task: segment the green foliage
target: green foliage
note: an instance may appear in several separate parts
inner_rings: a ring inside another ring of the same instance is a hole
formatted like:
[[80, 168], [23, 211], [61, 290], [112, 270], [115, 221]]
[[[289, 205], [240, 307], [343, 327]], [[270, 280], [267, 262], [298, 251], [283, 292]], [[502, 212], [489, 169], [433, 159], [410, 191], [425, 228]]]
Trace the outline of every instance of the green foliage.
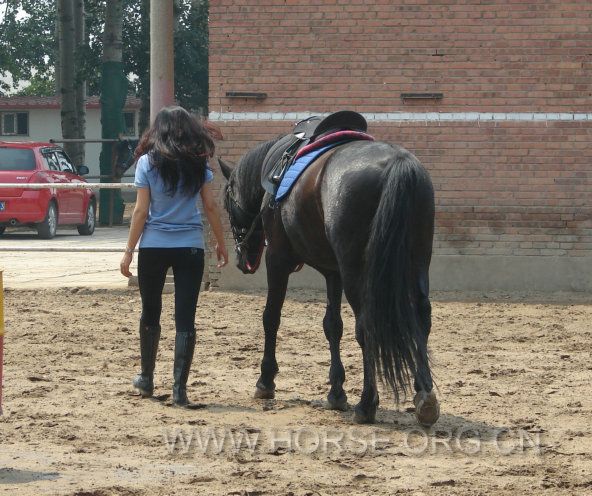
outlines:
[[19, 82], [32, 80], [34, 76], [43, 79], [53, 78], [53, 72], [55, 64], [55, 56], [57, 52], [57, 40], [55, 36], [55, 0], [0, 0], [0, 77], [12, 76], [14, 83], [14, 88], [5, 83], [1, 89], [6, 92], [16, 88]]
[[141, 0], [131, 1], [127, 0], [126, 11], [122, 35], [124, 48], [123, 57], [124, 66], [127, 74], [134, 75], [130, 80], [134, 93], [143, 101], [143, 107], [140, 117], [140, 131], [147, 126], [149, 118], [149, 103], [150, 81], [149, 69], [150, 65], [149, 44], [149, 6], [150, 0]]
[[[12, 88], [6, 83], [0, 84], [0, 94], [16, 89], [19, 83], [30, 81], [30, 85], [23, 91], [32, 95], [36, 89], [47, 94], [53, 84], [57, 47], [55, 32], [56, 7], [55, 0], [0, 0], [0, 76], [11, 75], [15, 82]], [[175, 29], [175, 95], [178, 102], [185, 107], [194, 111], [207, 109], [208, 78], [208, 0], [175, 0], [176, 24]], [[149, 94], [149, 0], [125, 0], [123, 27], [123, 62], [131, 91], [147, 102]], [[88, 46], [83, 57], [82, 73], [76, 76], [87, 80], [89, 95], [100, 95], [102, 36], [104, 25], [105, 0], [85, 0]]]
[[40, 74], [35, 74], [29, 81], [28, 85], [17, 92], [17, 95], [24, 96], [51, 96], [55, 94], [55, 82], [52, 77], [44, 76], [38, 75]]
[[175, 50], [175, 96], [180, 105], [194, 111], [200, 110], [207, 112], [208, 86], [208, 19], [209, 1], [182, 1], [178, 13], [174, 44]]

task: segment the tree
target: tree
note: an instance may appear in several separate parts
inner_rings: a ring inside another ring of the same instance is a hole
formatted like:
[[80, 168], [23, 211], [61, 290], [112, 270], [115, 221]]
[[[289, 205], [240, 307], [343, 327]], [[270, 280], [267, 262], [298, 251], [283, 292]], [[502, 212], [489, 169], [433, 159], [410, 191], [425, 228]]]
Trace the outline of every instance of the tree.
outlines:
[[[84, 0], [74, 0], [74, 7], [73, 5], [75, 35], [74, 46], [74, 53], [76, 70], [74, 84], [75, 99], [76, 119], [76, 137], [84, 140], [86, 131], [86, 84], [83, 67], [85, 54], [88, 41], [86, 36], [85, 21], [85, 13]], [[78, 143], [75, 148], [75, 156], [71, 157], [77, 166], [85, 164], [85, 147], [83, 143]]]
[[[83, 0], [57, 0], [57, 31], [59, 38], [59, 48], [56, 67], [56, 76], [59, 83], [59, 91], [61, 98], [61, 113], [62, 135], [64, 139], [85, 139], [86, 98], [85, 83], [82, 65], [85, 48], [84, 5]], [[84, 143], [66, 142], [64, 147], [75, 165], [79, 166], [84, 163], [85, 153]]]
[[[55, 81], [54, 69], [57, 61], [56, 22], [55, 0], [0, 0], [0, 75], [12, 75], [16, 85], [0, 85], [0, 92], [14, 90], [20, 81]], [[177, 19], [175, 33], [175, 97], [182, 106], [194, 111], [207, 112], [208, 70], [208, 16], [209, 2], [205, 0], [177, 0], [175, 10]], [[125, 75], [131, 75], [128, 88], [143, 100], [143, 107], [149, 108], [149, 0], [123, 0], [123, 50], [122, 59]], [[87, 93], [98, 96], [100, 89], [106, 0], [85, 0], [86, 17], [85, 22], [88, 43], [83, 52], [80, 68], [87, 82]], [[147, 125], [148, 115], [147, 111], [141, 115], [141, 121]], [[18, 16], [19, 11], [25, 15]]]
[[[127, 94], [128, 83], [124, 74], [124, 66], [122, 60], [123, 45], [122, 41], [123, 21], [123, 0], [107, 0], [106, 7], [105, 25], [103, 37], [103, 54], [101, 88], [101, 109], [102, 139], [117, 139], [123, 131], [124, 126], [123, 117], [123, 110]], [[123, 203], [120, 190], [100, 190], [100, 216], [99, 221], [103, 224], [121, 224], [123, 219]], [[113, 143], [103, 143], [100, 159], [100, 165], [101, 175], [112, 176]], [[110, 182], [107, 178], [101, 181]]]
[[56, 91], [56, 83], [51, 77], [45, 77], [35, 74], [29, 81], [28, 85], [17, 92], [17, 95], [24, 96], [50, 96], [55, 95]]
[[[208, 83], [208, 22], [209, 0], [176, 0], [174, 5], [175, 11], [175, 34], [174, 38], [175, 60], [175, 98], [180, 105], [192, 111], [203, 113], [207, 113]], [[150, 92], [149, 59], [150, 39], [149, 0], [137, 0], [127, 3], [123, 33], [124, 47], [123, 59], [127, 72], [137, 76], [131, 82], [136, 94], [142, 101], [139, 126], [141, 131], [149, 124], [149, 96]]]
[[177, 22], [175, 28], [174, 46], [175, 50], [175, 96], [180, 105], [192, 111], [203, 113], [207, 113], [208, 85], [208, 21], [209, 1], [179, 1], [177, 8]]
[[14, 84], [0, 83], [0, 92], [7, 93], [17, 88], [20, 82], [33, 80], [37, 81], [54, 80], [55, 57], [57, 52], [57, 40], [55, 36], [56, 8], [55, 0], [0, 0], [0, 76], [4, 77], [11, 76]]
[[[78, 136], [77, 124], [78, 122], [76, 110], [76, 93], [74, 87], [74, 81], [76, 76], [75, 53], [75, 31], [73, 2], [70, 0], [57, 0], [59, 44], [61, 113], [61, 119], [62, 135], [64, 139], [72, 139]], [[65, 143], [64, 147], [66, 151], [74, 161], [75, 165], [81, 165], [73, 158], [79, 148], [72, 143]]]
[[131, 81], [135, 94], [141, 99], [142, 103], [139, 118], [139, 131], [141, 132], [149, 125], [150, 111], [150, 78], [149, 74], [150, 62], [149, 52], [150, 46], [149, 40], [150, 28], [150, 0], [141, 0], [129, 3], [126, 12], [126, 17], [123, 28], [123, 39], [124, 47], [123, 60], [127, 73], [134, 74], [135, 78]]

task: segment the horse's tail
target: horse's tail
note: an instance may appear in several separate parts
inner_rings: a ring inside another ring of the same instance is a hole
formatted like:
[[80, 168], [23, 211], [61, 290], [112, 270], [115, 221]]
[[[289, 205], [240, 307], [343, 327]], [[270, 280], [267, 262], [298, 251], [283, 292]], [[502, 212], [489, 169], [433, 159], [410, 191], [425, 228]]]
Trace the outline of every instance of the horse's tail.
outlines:
[[434, 210], [434, 195], [431, 181], [427, 172], [413, 155], [405, 150], [400, 150], [383, 171], [383, 190], [373, 222], [366, 254], [365, 304], [363, 311], [364, 345], [370, 366], [394, 392], [395, 400], [399, 401], [399, 391], [406, 392], [417, 371], [429, 365], [427, 341], [418, 313], [418, 297], [420, 291], [424, 291], [427, 298], [427, 288], [422, 288], [417, 276], [423, 269], [426, 285], [432, 245]]

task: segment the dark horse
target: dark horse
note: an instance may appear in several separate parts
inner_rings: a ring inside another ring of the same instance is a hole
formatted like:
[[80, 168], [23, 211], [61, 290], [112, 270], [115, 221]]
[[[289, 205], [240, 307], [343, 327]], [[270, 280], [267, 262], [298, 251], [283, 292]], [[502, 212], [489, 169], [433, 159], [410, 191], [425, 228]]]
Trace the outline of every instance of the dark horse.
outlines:
[[360, 423], [374, 422], [379, 399], [376, 384], [376, 374], [393, 390], [398, 401], [400, 391], [406, 392], [414, 379], [416, 415], [422, 425], [431, 426], [439, 417], [439, 406], [433, 389], [427, 343], [431, 325], [428, 272], [431, 258], [434, 226], [434, 193], [429, 175], [414, 155], [400, 147], [380, 142], [354, 141], [340, 145], [323, 155], [305, 171], [284, 201], [275, 206], [261, 185], [262, 162], [277, 139], [259, 145], [244, 155], [234, 169], [220, 161], [223, 173], [227, 180], [225, 203], [237, 245], [237, 266], [245, 273], [252, 273], [258, 265], [265, 239], [267, 243], [266, 259], [268, 290], [263, 319], [265, 345], [260, 377], [256, 385], [255, 398], [274, 398], [275, 392], [274, 379], [279, 369], [276, 359], [276, 338], [290, 274], [303, 263], [317, 269], [326, 279], [327, 305], [323, 326], [331, 353], [329, 408], [343, 410], [347, 409], [347, 396], [343, 389], [346, 374], [339, 354], [343, 327], [340, 311], [343, 290], [355, 315], [357, 340], [363, 352], [364, 379], [361, 400], [355, 408], [354, 421]]

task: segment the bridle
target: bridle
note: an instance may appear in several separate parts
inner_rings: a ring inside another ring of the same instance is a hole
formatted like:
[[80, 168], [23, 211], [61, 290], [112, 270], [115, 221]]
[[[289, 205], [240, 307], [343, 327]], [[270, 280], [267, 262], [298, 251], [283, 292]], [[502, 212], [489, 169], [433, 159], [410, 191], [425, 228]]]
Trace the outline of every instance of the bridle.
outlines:
[[[235, 245], [236, 252], [240, 255], [247, 246], [248, 241], [255, 231], [262, 230], [262, 225], [258, 227], [264, 211], [264, 208], [256, 214], [246, 211], [238, 202], [234, 197], [229, 182], [226, 186], [225, 199], [225, 207], [229, 215], [230, 225]], [[247, 219], [251, 219], [249, 228], [237, 226], [241, 225], [245, 225], [249, 223]]]

